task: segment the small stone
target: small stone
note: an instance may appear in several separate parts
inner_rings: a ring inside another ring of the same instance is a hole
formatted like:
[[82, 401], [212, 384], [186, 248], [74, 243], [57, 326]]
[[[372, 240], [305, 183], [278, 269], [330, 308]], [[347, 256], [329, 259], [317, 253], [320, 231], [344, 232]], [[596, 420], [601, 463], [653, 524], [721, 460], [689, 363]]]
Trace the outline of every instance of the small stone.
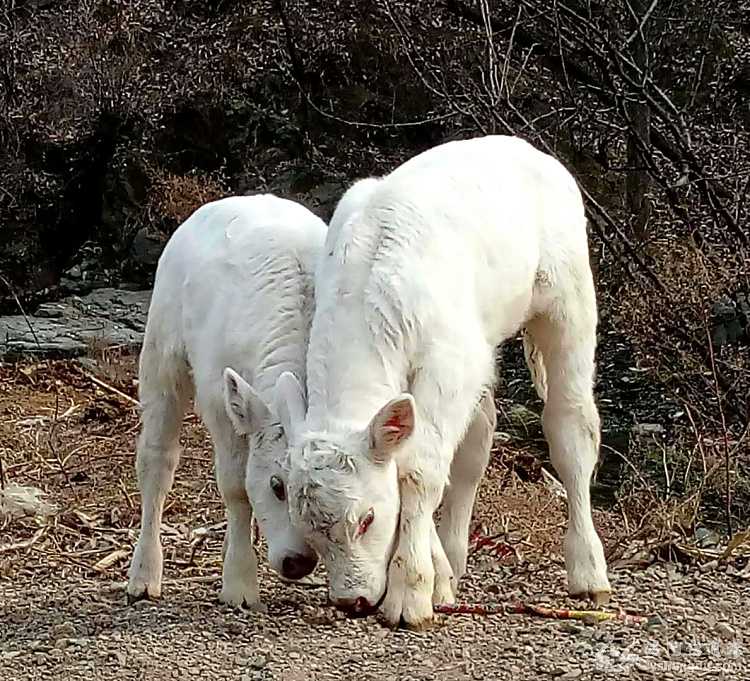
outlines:
[[661, 435], [664, 433], [665, 429], [663, 425], [656, 423], [641, 423], [633, 426], [631, 430], [632, 435], [636, 437], [644, 437], [657, 435]]
[[52, 632], [53, 638], [58, 639], [63, 638], [70, 639], [75, 637], [77, 632], [75, 626], [70, 622], [64, 622], [64, 623], [54, 626]]
[[564, 667], [559, 665], [555, 665], [547, 672], [551, 675], [557, 677], [563, 677], [569, 671], [567, 667]]
[[718, 560], [715, 559], [700, 565], [699, 568], [703, 573], [714, 571], [718, 566]]
[[637, 658], [634, 665], [637, 670], [643, 673], [648, 673], [653, 671], [654, 665], [652, 661]]
[[572, 622], [563, 622], [560, 626], [560, 631], [565, 633], [577, 635], [583, 632], [584, 628]]
[[56, 319], [62, 317], [65, 309], [63, 305], [52, 303], [41, 304], [34, 314], [35, 317], [40, 318], [45, 318]]
[[664, 619], [659, 614], [655, 614], [648, 619], [645, 625], [647, 629], [658, 629], [666, 627], [666, 623]]
[[582, 670], [579, 668], [574, 668], [562, 674], [559, 678], [565, 680], [571, 679], [575, 679], [579, 678], [582, 674]]
[[699, 525], [695, 530], [694, 535], [696, 540], [696, 544], [701, 548], [708, 548], [717, 546], [721, 541], [720, 535], [714, 530]]
[[668, 601], [675, 605], [682, 606], [687, 606], [688, 604], [687, 600], [671, 592], [667, 592], [665, 596]]
[[267, 664], [267, 658], [263, 655], [257, 655], [253, 657], [248, 661], [248, 666], [254, 669], [260, 669], [264, 668]]
[[727, 640], [731, 640], [736, 637], [736, 633], [734, 629], [728, 624], [724, 622], [719, 622], [715, 625], [714, 629], [719, 635], [722, 639]]

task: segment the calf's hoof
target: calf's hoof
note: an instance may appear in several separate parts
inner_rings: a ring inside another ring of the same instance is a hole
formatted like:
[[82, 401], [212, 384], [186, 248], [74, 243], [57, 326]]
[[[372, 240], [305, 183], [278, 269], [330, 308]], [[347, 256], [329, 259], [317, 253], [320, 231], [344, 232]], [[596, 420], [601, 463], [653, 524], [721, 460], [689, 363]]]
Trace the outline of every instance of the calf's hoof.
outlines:
[[575, 599], [591, 601], [597, 607], [606, 605], [609, 603], [611, 596], [611, 590], [587, 590], [585, 591], [580, 591], [576, 593], [571, 593], [570, 596]]
[[128, 583], [126, 590], [127, 605], [132, 605], [140, 601], [146, 600], [153, 601], [158, 601], [161, 597], [161, 584], [150, 583], [144, 580], [136, 578], [131, 578]]
[[230, 607], [246, 609], [251, 611], [260, 612], [266, 612], [265, 607], [260, 600], [256, 590], [242, 586], [224, 586], [219, 595], [219, 600]]
[[403, 615], [399, 622], [399, 628], [418, 633], [433, 630], [437, 625], [437, 620], [433, 617], [416, 621], [407, 621]]
[[126, 596], [127, 600], [127, 605], [130, 606], [142, 601], [155, 601], [159, 600], [159, 597], [152, 597], [146, 589], [142, 593], [133, 593], [127, 592]]

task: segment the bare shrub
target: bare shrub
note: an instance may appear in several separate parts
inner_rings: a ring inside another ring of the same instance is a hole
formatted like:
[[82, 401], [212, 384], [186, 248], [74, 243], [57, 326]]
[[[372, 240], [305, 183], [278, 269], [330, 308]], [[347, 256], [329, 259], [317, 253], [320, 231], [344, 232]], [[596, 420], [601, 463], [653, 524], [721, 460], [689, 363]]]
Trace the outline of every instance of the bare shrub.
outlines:
[[226, 180], [219, 173], [213, 174], [193, 173], [189, 175], [179, 175], [165, 170], [155, 170], [151, 176], [151, 184], [147, 197], [145, 208], [145, 218], [152, 224], [162, 225], [166, 224], [170, 232], [178, 225], [185, 221], [194, 211], [204, 204], [222, 198], [228, 194]]

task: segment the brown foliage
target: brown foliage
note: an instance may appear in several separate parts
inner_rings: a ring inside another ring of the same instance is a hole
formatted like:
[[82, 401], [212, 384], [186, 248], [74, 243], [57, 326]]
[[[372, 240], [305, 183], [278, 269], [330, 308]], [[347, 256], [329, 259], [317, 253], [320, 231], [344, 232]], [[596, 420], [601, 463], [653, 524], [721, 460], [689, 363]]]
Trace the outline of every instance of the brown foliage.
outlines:
[[198, 173], [187, 175], [180, 175], [160, 170], [153, 173], [144, 211], [148, 221], [158, 224], [167, 223], [172, 229], [181, 223], [203, 204], [220, 199], [228, 193], [225, 185], [220, 177]]

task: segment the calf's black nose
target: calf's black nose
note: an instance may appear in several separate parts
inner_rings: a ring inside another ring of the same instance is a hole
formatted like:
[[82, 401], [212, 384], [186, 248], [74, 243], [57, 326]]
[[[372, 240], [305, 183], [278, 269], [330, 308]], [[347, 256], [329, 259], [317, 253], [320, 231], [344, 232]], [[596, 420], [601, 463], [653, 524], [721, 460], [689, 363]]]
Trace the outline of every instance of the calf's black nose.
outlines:
[[306, 576], [313, 571], [317, 563], [317, 557], [300, 554], [295, 554], [290, 556], [286, 556], [282, 562], [282, 575], [287, 579], [296, 580]]

